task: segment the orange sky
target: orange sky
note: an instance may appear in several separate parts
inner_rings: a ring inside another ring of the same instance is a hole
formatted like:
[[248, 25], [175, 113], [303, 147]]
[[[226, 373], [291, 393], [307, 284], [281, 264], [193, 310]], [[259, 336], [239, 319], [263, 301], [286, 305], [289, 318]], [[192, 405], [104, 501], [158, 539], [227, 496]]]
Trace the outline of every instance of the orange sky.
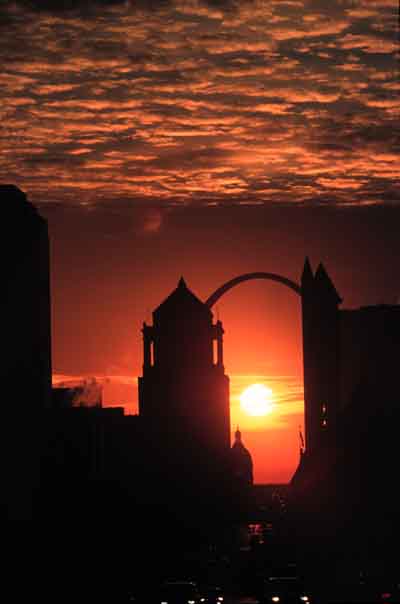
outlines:
[[[183, 277], [202, 300], [231, 277], [254, 271], [276, 272], [298, 282], [306, 254], [316, 264], [323, 260], [347, 306], [398, 302], [399, 206], [398, 120], [400, 105], [398, 70], [398, 0], [222, 0], [215, 3], [204, 0], [137, 1], [123, 0], [3, 0], [0, 4], [0, 182], [16, 183], [49, 221], [51, 249], [54, 374], [73, 378], [99, 376], [104, 382], [106, 403], [135, 408], [137, 376], [141, 374], [141, 325]], [[254, 455], [256, 481], [288, 481], [298, 460], [298, 425], [302, 423], [302, 369], [299, 301], [293, 293], [279, 284], [251, 282], [230, 291], [214, 309], [225, 326], [225, 366], [231, 378], [232, 422], [240, 422], [245, 442]], [[272, 387], [278, 398], [274, 413], [254, 425], [238, 408], [237, 393], [254, 378]]]
[[[245, 444], [253, 454], [255, 481], [260, 482], [277, 482], [288, 481], [295, 470], [299, 454], [299, 425], [303, 425], [301, 328], [300, 323], [300, 299], [295, 293], [280, 284], [264, 281], [242, 283], [222, 297], [213, 309], [215, 320], [218, 316], [224, 324], [224, 360], [226, 373], [230, 376], [231, 423], [233, 432], [239, 423]], [[80, 324], [80, 328], [75, 327], [78, 348], [84, 347], [93, 356], [92, 367], [103, 365], [102, 357], [107, 356], [109, 363], [104, 374], [93, 372], [104, 386], [104, 405], [124, 405], [128, 413], [137, 413], [137, 376], [141, 374], [142, 353], [141, 320], [151, 321], [151, 311], [176, 287], [176, 281], [157, 273], [159, 258], [153, 268], [155, 277], [145, 276], [136, 286], [124, 269], [120, 278], [126, 278], [126, 293], [134, 306], [127, 310], [124, 300], [117, 300], [112, 283], [115, 276], [109, 270], [103, 275], [104, 282], [82, 285], [89, 290], [66, 293], [69, 299], [78, 296], [78, 314], [84, 312], [91, 325], [81, 323], [81, 317], [71, 315], [71, 309], [65, 308], [69, 314], [56, 320], [55, 338], [60, 327], [64, 333], [57, 334], [61, 341], [55, 343], [55, 370], [60, 356], [59, 344], [63, 340], [71, 351], [71, 342], [67, 345], [71, 326]], [[240, 409], [239, 396], [243, 389], [253, 383], [263, 383], [272, 388], [274, 395], [274, 408], [272, 414], [259, 418], [251, 418]], [[199, 288], [194, 277], [187, 276], [188, 286], [204, 300], [215, 288], [232, 275], [214, 261], [213, 266], [221, 275], [218, 282], [208, 284], [204, 272], [199, 273]], [[106, 340], [115, 342], [118, 352], [114, 357], [108, 349], [93, 350], [96, 329], [106, 337], [101, 346], [107, 346]], [[190, 254], [195, 264], [202, 268], [201, 242], [192, 239]], [[117, 324], [124, 325], [125, 336], [121, 342], [116, 342], [115, 334], [105, 332]], [[98, 297], [86, 311], [83, 306], [90, 302], [84, 300], [92, 287], [96, 288]], [[56, 381], [79, 381], [81, 375], [58, 375]], [[162, 232], [150, 235], [150, 240], [156, 247], [165, 236]], [[76, 359], [65, 359], [70, 367], [88, 364]], [[107, 325], [98, 325], [101, 316]], [[208, 223], [205, 234], [213, 231]], [[128, 321], [133, 312], [135, 323]], [[137, 272], [137, 267], [132, 266], [132, 275]], [[147, 296], [142, 296], [141, 287], [145, 289]], [[125, 258], [121, 263], [129, 270]], [[100, 263], [94, 269], [98, 276]], [[55, 301], [59, 300], [60, 292], [56, 293]], [[109, 290], [103, 288], [107, 282]], [[176, 270], [172, 264], [172, 273]], [[292, 272], [291, 276], [298, 279]], [[251, 265], [251, 260], [245, 263]]]
[[[400, 209], [364, 209], [250, 208], [215, 210], [196, 208], [160, 213], [160, 224], [156, 230], [147, 230], [146, 210], [124, 210], [119, 214], [108, 211], [74, 211], [61, 207], [45, 211], [48, 216], [52, 245], [53, 367], [58, 379], [67, 382], [95, 375], [104, 386], [105, 405], [124, 405], [129, 413], [137, 410], [137, 377], [141, 375], [142, 353], [142, 321], [151, 322], [151, 313], [175, 287], [182, 273], [195, 294], [204, 300], [219, 286], [233, 276], [253, 271], [272, 271], [299, 281], [305, 254], [310, 253], [313, 264], [324, 261], [347, 307], [397, 301], [399, 293], [396, 266], [399, 251], [398, 230], [400, 223]], [[224, 295], [213, 309], [214, 317], [222, 320], [224, 327], [224, 357], [226, 372], [230, 377], [232, 432], [239, 423], [245, 444], [253, 455], [256, 482], [283, 482], [289, 480], [296, 467], [299, 454], [299, 425], [303, 427], [301, 317], [299, 296], [283, 285], [267, 281], [252, 281], [241, 284]], [[262, 418], [250, 418], [240, 409], [238, 397], [246, 386], [254, 382], [267, 384], [274, 392], [274, 412]]]
[[[260, 483], [273, 482], [284, 482], [290, 480], [299, 458], [299, 426], [304, 426], [302, 391], [302, 380], [287, 376], [230, 375], [231, 424], [232, 430], [232, 443], [237, 425], [242, 433], [242, 440], [253, 456], [255, 481]], [[97, 380], [103, 387], [103, 404], [107, 406], [124, 405], [126, 413], [137, 414], [137, 379], [126, 376], [97, 376]], [[240, 406], [239, 397], [244, 388], [254, 383], [263, 383], [273, 389], [273, 409], [271, 413], [262, 417], [252, 417], [245, 413]], [[82, 384], [82, 376], [73, 376], [57, 374], [53, 376], [55, 384]], [[89, 379], [94, 376], [85, 376]]]

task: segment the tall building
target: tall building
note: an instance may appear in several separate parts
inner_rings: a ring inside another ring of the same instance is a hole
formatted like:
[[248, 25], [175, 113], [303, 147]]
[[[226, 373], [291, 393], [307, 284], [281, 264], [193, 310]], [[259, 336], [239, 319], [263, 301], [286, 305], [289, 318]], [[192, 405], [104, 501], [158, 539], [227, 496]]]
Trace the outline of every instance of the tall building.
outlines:
[[302, 277], [303, 348], [305, 423], [305, 450], [301, 456], [299, 466], [291, 481], [293, 498], [308, 511], [309, 524], [302, 519], [298, 524], [307, 533], [330, 534], [335, 540], [340, 533], [344, 539], [353, 539], [353, 546], [366, 547], [366, 539], [379, 539], [383, 535], [394, 540], [400, 536], [400, 523], [396, 520], [400, 499], [393, 481], [394, 461], [398, 456], [398, 424], [400, 420], [400, 402], [397, 375], [400, 344], [400, 305], [380, 305], [349, 309], [338, 308], [342, 301], [324, 267], [320, 264], [314, 274], [307, 259]]
[[167, 474], [177, 476], [183, 485], [195, 484], [206, 492], [215, 481], [222, 480], [230, 449], [229, 378], [224, 374], [223, 355], [223, 328], [220, 320], [213, 324], [213, 317], [209, 307], [193, 294], [181, 277], [177, 287], [153, 313], [153, 325], [143, 325], [144, 362], [143, 367], [143, 376], [139, 378], [139, 415], [153, 443], [152, 454], [154, 460], [161, 451], [156, 465], [164, 468], [168, 465]]
[[49, 240], [46, 220], [42, 218], [23, 192], [14, 185], [1, 185], [0, 190], [3, 236], [0, 240], [0, 268], [2, 279], [1, 314], [1, 330], [2, 340], [0, 366], [1, 389], [0, 394], [2, 413], [0, 448], [2, 487], [6, 517], [20, 520], [31, 516], [33, 495], [38, 483], [38, 462], [40, 446], [40, 417], [43, 410], [49, 407], [51, 399], [50, 295], [49, 290]]
[[324, 267], [321, 263], [313, 276], [310, 264], [306, 259], [302, 278], [303, 349], [306, 447], [307, 455], [317, 454], [325, 441], [340, 438], [339, 418], [350, 411], [362, 397], [365, 402], [365, 411], [381, 407], [384, 399], [386, 412], [396, 406], [398, 399], [397, 376], [398, 352], [400, 345], [400, 305], [386, 305], [366, 306], [356, 309], [339, 309], [342, 301]]
[[338, 307], [342, 301], [323, 265], [319, 265], [314, 276], [309, 262], [306, 258], [301, 281], [302, 295], [304, 391], [305, 409], [305, 428], [306, 450], [308, 455], [312, 455], [323, 442], [328, 432], [332, 434], [336, 430], [339, 384], [339, 322], [340, 312]]

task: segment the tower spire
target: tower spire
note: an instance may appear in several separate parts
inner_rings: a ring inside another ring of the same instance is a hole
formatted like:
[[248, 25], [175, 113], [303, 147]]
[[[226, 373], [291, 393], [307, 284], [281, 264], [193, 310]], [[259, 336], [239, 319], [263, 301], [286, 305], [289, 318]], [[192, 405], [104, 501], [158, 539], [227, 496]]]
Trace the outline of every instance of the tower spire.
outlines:
[[315, 283], [318, 287], [318, 291], [326, 293], [325, 294], [333, 299], [336, 304], [341, 304], [342, 300], [337, 291], [322, 262], [318, 266], [315, 276]]
[[308, 256], [306, 256], [302, 273], [301, 280], [302, 289], [303, 289], [307, 288], [313, 284], [314, 280], [314, 278], [310, 262]]

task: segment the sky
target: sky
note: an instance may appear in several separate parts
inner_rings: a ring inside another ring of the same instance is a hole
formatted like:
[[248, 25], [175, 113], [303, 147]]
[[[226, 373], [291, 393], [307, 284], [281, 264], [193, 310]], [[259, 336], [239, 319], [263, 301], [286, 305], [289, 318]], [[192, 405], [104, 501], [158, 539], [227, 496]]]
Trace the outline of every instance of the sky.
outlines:
[[[328, 0], [158, 1], [77, 0], [3, 1], [0, 6], [0, 182], [18, 184], [49, 221], [52, 267], [53, 359], [54, 381], [70, 383], [95, 376], [103, 383], [105, 404], [124, 404], [128, 413], [136, 410], [136, 380], [141, 371], [141, 325], [184, 275], [189, 287], [203, 300], [226, 280], [245, 272], [268, 270], [298, 281], [306, 253], [315, 267], [322, 260], [344, 300], [344, 307], [399, 301], [399, 112], [400, 106], [398, 0]], [[294, 293], [277, 283], [249, 282], [230, 291], [213, 310], [225, 326], [225, 368], [231, 379], [231, 414], [233, 431], [239, 422], [245, 443], [253, 454], [257, 482], [288, 481], [298, 462], [298, 429], [303, 423], [300, 302]], [[238, 396], [245, 386], [258, 381], [270, 386], [274, 393], [274, 411], [260, 421], [246, 417], [240, 409]]]

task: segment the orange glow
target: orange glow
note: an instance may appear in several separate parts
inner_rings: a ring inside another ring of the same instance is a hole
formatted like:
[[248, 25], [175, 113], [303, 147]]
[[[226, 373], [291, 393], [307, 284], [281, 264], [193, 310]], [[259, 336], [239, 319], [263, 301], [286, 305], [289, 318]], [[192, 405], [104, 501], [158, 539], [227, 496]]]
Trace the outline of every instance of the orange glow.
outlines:
[[271, 413], [273, 406], [272, 400], [273, 398], [273, 392], [270, 388], [261, 384], [253, 384], [244, 390], [240, 396], [240, 401], [241, 407], [248, 415], [255, 416], [263, 416]]

